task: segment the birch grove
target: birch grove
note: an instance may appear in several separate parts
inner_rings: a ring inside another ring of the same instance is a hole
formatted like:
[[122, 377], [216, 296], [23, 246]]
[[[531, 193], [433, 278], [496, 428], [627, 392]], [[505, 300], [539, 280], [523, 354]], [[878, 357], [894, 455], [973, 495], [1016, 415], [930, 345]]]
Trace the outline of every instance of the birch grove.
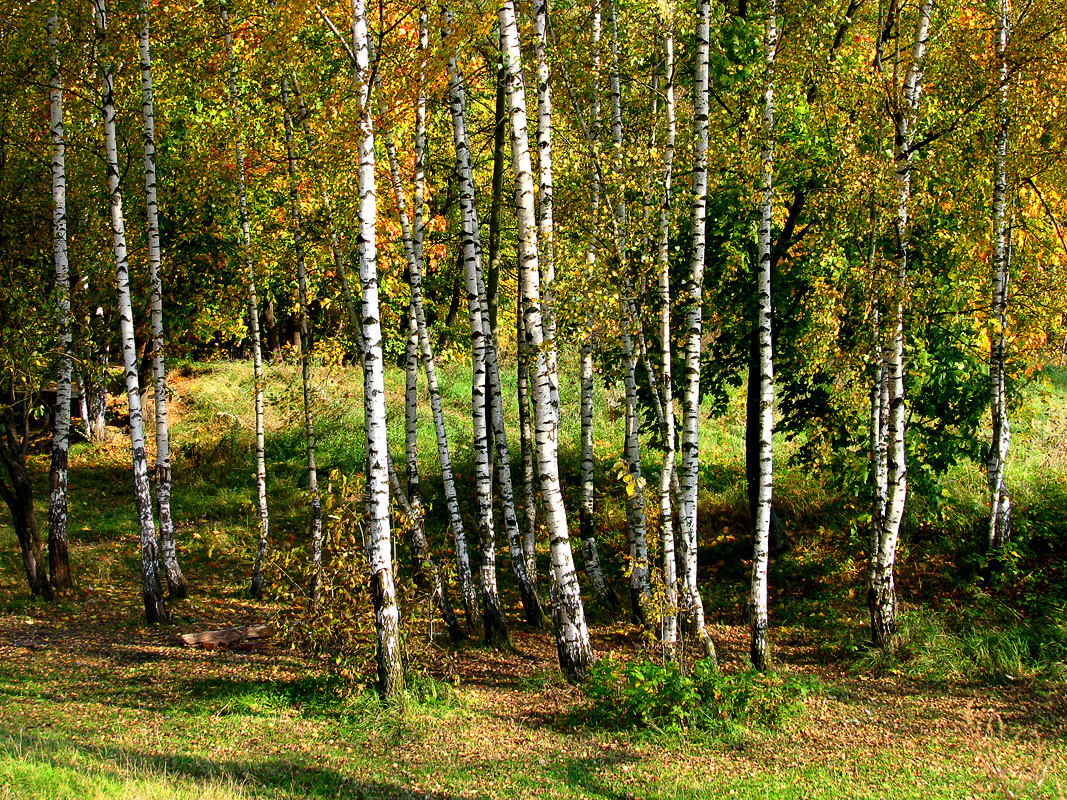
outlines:
[[[916, 601], [916, 581], [898, 579], [898, 552], [910, 552], [929, 592], [927, 542], [964, 530], [985, 592], [1009, 604], [1048, 546], [1040, 486], [1051, 464], [1010, 449], [1015, 415], [1030, 414], [1039, 380], [1057, 390], [1066, 339], [1067, 174], [1059, 76], [1067, 73], [1067, 36], [1053, 0], [1015, 9], [1005, 0], [980, 8], [850, 0], [834, 10], [758, 3], [641, 6], [626, 0], [499, 2], [493, 14], [467, 3], [255, 9], [223, 3], [210, 18], [144, 0], [114, 8], [82, 1], [94, 24], [61, 7], [3, 16], [7, 83], [0, 157], [0, 496], [8, 505], [31, 595], [72, 595], [98, 503], [79, 497], [84, 467], [129, 438], [146, 621], [186, 620], [187, 581], [229, 541], [253, 553], [249, 589], [258, 609], [300, 605], [296, 628], [324, 652], [373, 620], [380, 695], [403, 698], [406, 658], [473, 638], [520, 655], [550, 618], [561, 672], [574, 684], [588, 678], [596, 656], [585, 607], [678, 675], [718, 669], [716, 640], [735, 641], [743, 625], [752, 668], [770, 671], [782, 601], [810, 588], [813, 572], [868, 551], [853, 590], [824, 600], [843, 626], [866, 604], [872, 645], [895, 651], [901, 608]], [[45, 547], [34, 517], [34, 479], [47, 480], [49, 531]], [[121, 411], [105, 397], [120, 353], [126, 400]], [[190, 388], [204, 370], [226, 375], [233, 387]], [[129, 188], [144, 179], [145, 199], [128, 228]], [[147, 394], [153, 393], [155, 436], [144, 434]], [[816, 505], [841, 511], [833, 523], [814, 522]], [[625, 582], [631, 599], [627, 619], [615, 590]], [[229, 528], [211, 514], [233, 500]], [[254, 473], [255, 499], [239, 497]]]

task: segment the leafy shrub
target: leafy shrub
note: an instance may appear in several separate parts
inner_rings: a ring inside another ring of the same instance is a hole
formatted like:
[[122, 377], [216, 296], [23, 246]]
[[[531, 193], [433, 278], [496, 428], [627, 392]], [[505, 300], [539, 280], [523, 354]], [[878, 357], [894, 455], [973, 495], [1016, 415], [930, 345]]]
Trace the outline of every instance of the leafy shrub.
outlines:
[[779, 727], [801, 710], [809, 688], [796, 677], [747, 671], [730, 674], [720, 671], [706, 659], [695, 662], [690, 675], [684, 674], [677, 663], [662, 664], [645, 662], [624, 664], [606, 657], [593, 666], [583, 690], [590, 703], [584, 714], [587, 718], [597, 724], [609, 727], [643, 727], [710, 728], [722, 720], [768, 727]]

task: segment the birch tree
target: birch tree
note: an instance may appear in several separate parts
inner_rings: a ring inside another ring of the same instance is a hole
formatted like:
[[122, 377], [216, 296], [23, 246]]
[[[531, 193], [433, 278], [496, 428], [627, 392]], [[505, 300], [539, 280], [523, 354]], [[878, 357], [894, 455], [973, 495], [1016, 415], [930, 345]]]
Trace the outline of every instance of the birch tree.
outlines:
[[148, 0], [142, 0], [140, 12], [142, 25], [139, 40], [142, 82], [142, 109], [144, 128], [143, 138], [148, 255], [151, 289], [151, 347], [154, 382], [156, 451], [155, 469], [160, 541], [160, 558], [171, 599], [185, 598], [188, 593], [186, 581], [178, 562], [175, 529], [171, 506], [172, 476], [170, 463], [166, 373], [164, 351], [161, 263], [155, 155], [155, 118], [150, 47], [151, 33]]
[[376, 202], [374, 132], [370, 101], [371, 83], [369, 41], [364, 0], [352, 0], [352, 44], [355, 55], [355, 79], [360, 112], [358, 149], [359, 163], [359, 254], [362, 312], [364, 378], [367, 521], [367, 559], [371, 573], [371, 591], [374, 608], [377, 645], [378, 689], [382, 697], [399, 698], [403, 688], [399, 633], [399, 615], [393, 577], [389, 498], [389, 457], [386, 429], [384, 370], [378, 290], [376, 238]]
[[248, 324], [252, 350], [255, 403], [255, 433], [257, 504], [259, 519], [259, 538], [254, 560], [250, 591], [253, 596], [261, 596], [263, 587], [262, 564], [269, 542], [269, 515], [267, 503], [264, 433], [264, 384], [255, 272], [253, 260], [250, 226], [247, 205], [246, 180], [239, 100], [237, 88], [237, 65], [233, 53], [232, 38], [227, 8], [224, 4], [221, 9], [226, 57], [229, 64], [229, 89], [235, 140], [235, 162], [238, 180], [238, 199], [245, 263], [248, 300]]
[[73, 354], [71, 322], [71, 299], [68, 257], [68, 236], [66, 194], [66, 145], [63, 114], [63, 82], [58, 54], [58, 17], [51, 16], [48, 23], [51, 77], [50, 82], [50, 112], [52, 151], [51, 169], [53, 212], [53, 247], [55, 266], [57, 345], [59, 356], [57, 372], [55, 425], [51, 457], [51, 488], [49, 504], [49, 574], [52, 587], [59, 593], [73, 589], [68, 553], [67, 467], [71, 413], [71, 385]]
[[990, 549], [1003, 546], [1009, 541], [1011, 533], [1011, 500], [1005, 482], [1006, 461], [1010, 443], [1010, 428], [1007, 403], [1005, 359], [1006, 355], [1006, 316], [1008, 295], [1009, 261], [1011, 246], [1006, 208], [1008, 157], [1008, 136], [1011, 120], [1009, 101], [1010, 76], [1006, 53], [1010, 32], [1010, 0], [997, 0], [995, 46], [999, 85], [997, 100], [993, 186], [993, 264], [992, 305], [993, 321], [990, 348], [990, 364], [992, 440], [987, 468], [988, 483], [991, 494], [991, 508], [987, 544]]
[[768, 666], [768, 575], [772, 501], [773, 495], [773, 454], [772, 449], [774, 382], [773, 375], [771, 280], [771, 266], [775, 116], [774, 96], [775, 80], [775, 58], [777, 45], [776, 0], [766, 0], [764, 47], [763, 122], [761, 162], [761, 199], [758, 238], [758, 260], [757, 283], [759, 318], [758, 324], [759, 374], [759, 474], [750, 601], [751, 621], [751, 660], [756, 670], [765, 671]]
[[318, 486], [316, 442], [316, 434], [312, 410], [311, 355], [312, 345], [308, 313], [308, 293], [303, 231], [291, 114], [289, 110], [289, 99], [288, 78], [283, 78], [281, 88], [289, 183], [293, 245], [297, 269], [297, 281], [301, 378], [309, 491], [311, 495], [311, 526], [310, 531], [312, 578], [310, 594], [312, 604], [318, 603], [321, 587], [322, 539], [322, 506]]
[[660, 635], [666, 657], [674, 658], [678, 635], [677, 625], [678, 585], [676, 552], [671, 501], [671, 485], [675, 472], [675, 423], [672, 378], [672, 344], [669, 248], [672, 180], [677, 128], [674, 89], [674, 10], [671, 6], [666, 20], [661, 20], [664, 29], [664, 105], [666, 128], [664, 148], [662, 157], [663, 197], [660, 208], [657, 252], [662, 370], [664, 450], [658, 489], [662, 534], [662, 565], [665, 596]]
[[[472, 398], [480, 523], [483, 552], [482, 580], [484, 598], [490, 581], [495, 585], [491, 569], [496, 557], [490, 549], [494, 541], [492, 525], [492, 460], [495, 455], [505, 526], [513, 566], [527, 621], [539, 628], [543, 620], [540, 603], [528, 574], [517, 522], [503, 414], [498, 363], [482, 270], [482, 252], [466, 123], [464, 78], [454, 51], [449, 58], [449, 93], [455, 143], [463, 240], [464, 268], [471, 322], [474, 375]], [[486, 641], [490, 641], [489, 611], [486, 605]], [[446, 10], [446, 30], [451, 28], [451, 18]], [[485, 430], [485, 442], [480, 443], [479, 430]], [[495, 454], [489, 450], [495, 444]]]
[[869, 572], [868, 605], [870, 610], [873, 642], [882, 647], [888, 646], [894, 633], [896, 618], [895, 559], [907, 490], [905, 427], [906, 415], [903, 373], [904, 367], [904, 316], [908, 277], [909, 233], [909, 213], [914, 131], [922, 88], [923, 65], [929, 29], [932, 0], [921, 0], [910, 61], [904, 79], [902, 100], [893, 120], [896, 126], [894, 151], [897, 207], [896, 216], [897, 261], [892, 288], [893, 292], [887, 360], [889, 393], [887, 450], [888, 482], [886, 513], [878, 531], [878, 546], [872, 554], [874, 565]]
[[646, 606], [651, 597], [651, 589], [647, 545], [646, 497], [641, 462], [634, 348], [632, 330], [635, 322], [632, 306], [633, 292], [628, 254], [628, 235], [629, 217], [626, 199], [625, 180], [622, 175], [622, 153], [623, 147], [621, 85], [619, 70], [617, 9], [615, 0], [609, 0], [607, 8], [610, 34], [609, 88], [612, 146], [611, 171], [620, 180], [611, 197], [613, 236], [620, 277], [619, 288], [619, 316], [625, 404], [625, 427], [623, 459], [626, 469], [625, 482], [631, 606], [633, 618], [644, 623], [647, 617]]
[[706, 242], [705, 229], [707, 210], [709, 109], [710, 0], [697, 0], [694, 92], [693, 167], [691, 203], [689, 273], [686, 290], [687, 301], [684, 388], [682, 400], [683, 423], [681, 447], [681, 499], [679, 517], [682, 570], [681, 579], [687, 634], [700, 640], [707, 656], [715, 659], [714, 644], [705, 629], [703, 607], [697, 581], [697, 514], [698, 508], [700, 365], [702, 342], [702, 293]]
[[102, 109], [111, 224], [118, 294], [118, 307], [126, 389], [130, 423], [130, 436], [135, 497], [140, 541], [143, 599], [147, 624], [168, 621], [158, 569], [159, 555], [147, 467], [136, 347], [127, 255], [127, 246], [123, 213], [115, 122], [114, 73], [108, 39], [108, 24], [105, 0], [94, 0], [97, 54], [100, 60]]
[[587, 312], [582, 338], [580, 357], [580, 393], [581, 439], [579, 529], [584, 567], [598, 599], [614, 610], [619, 606], [618, 596], [606, 580], [600, 561], [595, 535], [594, 512], [593, 397], [594, 392], [592, 303], [589, 288], [596, 270], [597, 256], [597, 232], [600, 204], [600, 183], [598, 163], [598, 144], [600, 117], [601, 40], [602, 26], [600, 0], [592, 0], [591, 5], [589, 62], [591, 69], [591, 83], [589, 101], [589, 122], [586, 132], [590, 152], [589, 189], [590, 226], [585, 251], [583, 298]]
[[533, 387], [535, 447], [552, 563], [552, 616], [561, 668], [573, 682], [583, 679], [593, 659], [592, 651], [570, 545], [566, 514], [561, 490], [556, 447], [558, 428], [552, 393], [555, 376], [551, 374], [554, 362], [544, 351], [554, 349], [554, 341], [546, 340], [542, 322], [537, 232], [534, 205], [534, 187], [530, 156], [525, 93], [518, 25], [513, 0], [504, 0], [498, 11], [504, 62], [507, 70], [507, 90], [511, 127], [512, 163], [515, 182], [520, 267], [521, 303], [527, 342], [533, 349], [535, 361]]
[[[458, 64], [456, 50], [451, 48], [448, 61], [449, 103], [453, 127], [459, 192], [463, 263], [472, 341], [472, 416], [479, 537], [482, 548], [481, 585], [484, 639], [487, 644], [505, 644], [509, 638], [500, 603], [496, 579], [495, 538], [493, 526], [492, 465], [490, 460], [487, 422], [488, 386], [486, 355], [488, 332], [484, 327], [478, 284], [481, 268], [473, 179], [466, 128], [465, 91], [463, 76]], [[447, 41], [450, 37], [452, 23], [451, 10], [446, 6], [443, 12], [443, 35]]]

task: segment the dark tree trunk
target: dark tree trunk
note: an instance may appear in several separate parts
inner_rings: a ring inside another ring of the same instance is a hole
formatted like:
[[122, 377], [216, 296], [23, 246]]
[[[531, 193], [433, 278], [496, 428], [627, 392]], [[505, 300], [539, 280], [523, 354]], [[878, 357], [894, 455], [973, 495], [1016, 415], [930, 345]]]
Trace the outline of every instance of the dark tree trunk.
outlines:
[[272, 298], [268, 297], [265, 301], [264, 306], [264, 325], [266, 333], [268, 348], [272, 360], [276, 360], [280, 351], [280, 345], [274, 309], [274, 302]]
[[26, 424], [19, 431], [10, 404], [4, 413], [3, 422], [4, 430], [0, 437], [0, 458], [5, 468], [6, 478], [0, 472], [0, 495], [11, 510], [13, 525], [19, 543], [31, 595], [53, 600], [53, 591], [41, 559], [41, 541], [33, 505], [32, 487], [25, 465], [27, 435]]
[[461, 293], [461, 283], [459, 275], [454, 278], [451, 294], [450, 304], [444, 322], [444, 330], [441, 334], [435, 352], [439, 352], [448, 346], [451, 340], [451, 329], [454, 323], [459, 309]]

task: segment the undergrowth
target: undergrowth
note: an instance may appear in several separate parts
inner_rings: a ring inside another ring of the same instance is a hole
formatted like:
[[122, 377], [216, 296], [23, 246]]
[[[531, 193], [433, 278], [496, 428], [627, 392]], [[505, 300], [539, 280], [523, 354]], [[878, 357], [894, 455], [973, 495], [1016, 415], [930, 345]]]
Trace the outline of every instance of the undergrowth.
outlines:
[[1059, 615], [1036, 622], [1015, 621], [1011, 624], [1004, 625], [989, 617], [931, 611], [924, 609], [910, 609], [898, 616], [897, 629], [890, 647], [865, 649], [853, 664], [853, 671], [897, 675], [934, 681], [961, 680], [1007, 683], [1023, 679], [1043, 679], [1056, 682], [1067, 680], [1067, 616], [1062, 609]]
[[749, 670], [733, 673], [721, 672], [708, 660], [696, 661], [687, 675], [677, 663], [621, 662], [606, 657], [595, 664], [582, 688], [588, 703], [576, 711], [578, 717], [599, 727], [616, 728], [657, 728], [707, 730], [723, 723], [737, 723], [767, 728], [779, 728], [802, 711], [811, 686], [795, 676]]

